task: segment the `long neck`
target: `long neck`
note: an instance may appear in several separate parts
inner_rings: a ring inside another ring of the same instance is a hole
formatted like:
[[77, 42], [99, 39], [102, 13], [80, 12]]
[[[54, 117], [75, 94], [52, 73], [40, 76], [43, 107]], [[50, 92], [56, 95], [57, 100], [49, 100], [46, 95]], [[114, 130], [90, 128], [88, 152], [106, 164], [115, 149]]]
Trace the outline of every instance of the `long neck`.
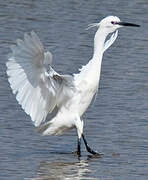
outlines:
[[92, 77], [92, 78], [97, 80], [93, 82], [98, 82], [100, 76], [101, 66], [102, 58], [104, 50], [104, 43], [106, 38], [108, 34], [107, 32], [104, 33], [103, 29], [98, 29], [98, 30], [95, 35], [94, 42], [94, 53], [92, 59], [84, 66], [82, 68], [79, 74], [75, 75], [75, 79], [76, 77], [78, 81], [77, 80], [78, 84], [80, 79], [80, 81], [85, 78], [87, 79], [88, 82], [89, 78], [87, 77]]
[[102, 58], [104, 49], [104, 45], [106, 37], [107, 37], [108, 33], [103, 31], [103, 29], [98, 29], [98, 30], [95, 35], [94, 42], [94, 52], [92, 60], [95, 61], [95, 60], [99, 61], [100, 60], [101, 62]]

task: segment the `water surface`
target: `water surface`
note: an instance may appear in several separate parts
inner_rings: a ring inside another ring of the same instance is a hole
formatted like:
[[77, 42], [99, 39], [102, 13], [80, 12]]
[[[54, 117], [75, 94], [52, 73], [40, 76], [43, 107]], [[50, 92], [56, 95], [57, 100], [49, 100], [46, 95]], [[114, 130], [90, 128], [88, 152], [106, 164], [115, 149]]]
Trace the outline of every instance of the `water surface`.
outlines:
[[[1, 0], [0, 5], [0, 83], [0, 142], [0, 179], [9, 179], [13, 180], [20, 179], [34, 179], [38, 180], [49, 179], [61, 180], [66, 179], [72, 179], [77, 180], [81, 179], [114, 180], [146, 180], [148, 176], [148, 75], [148, 20], [147, 16], [148, 8], [148, 2], [145, 0], [124, 1], [120, 0], [100, 1], [96, 0], [88, 1], [57, 0], [53, 1], [49, 0], [20, 0]], [[38, 34], [46, 49], [50, 50], [54, 56], [54, 67], [60, 73], [76, 73], [80, 67], [88, 62], [92, 55], [93, 49], [93, 40], [96, 29], [85, 30], [88, 24], [98, 22], [107, 15], [115, 15], [121, 18], [122, 20], [140, 24], [141, 28], [128, 28], [120, 29], [119, 36], [113, 46], [104, 54], [99, 91], [96, 101], [88, 110], [84, 117], [85, 125], [84, 129], [89, 143], [95, 149], [104, 154], [101, 158], [92, 158], [87, 154], [82, 144], [82, 156], [80, 160], [71, 153], [76, 147], [76, 142], [77, 138], [75, 129], [62, 136], [58, 137], [43, 137], [37, 133], [29, 117], [23, 111], [16, 101], [7, 81], [6, 68], [7, 55], [10, 51], [9, 46], [13, 44], [17, 38], [22, 38], [24, 33], [33, 30]]]

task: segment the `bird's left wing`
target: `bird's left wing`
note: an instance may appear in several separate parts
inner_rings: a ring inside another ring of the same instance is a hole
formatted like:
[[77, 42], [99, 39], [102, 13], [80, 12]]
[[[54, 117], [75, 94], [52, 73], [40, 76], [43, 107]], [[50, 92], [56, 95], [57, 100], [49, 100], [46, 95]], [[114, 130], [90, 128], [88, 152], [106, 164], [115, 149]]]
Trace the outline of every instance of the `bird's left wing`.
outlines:
[[71, 76], [62, 76], [55, 72], [51, 66], [52, 58], [52, 54], [49, 52], [44, 53], [44, 48], [37, 35], [32, 31], [30, 35], [26, 34], [24, 36], [24, 40], [17, 39], [17, 45], [12, 46], [12, 53], [10, 55], [6, 64], [7, 68], [7, 73], [9, 77], [8, 79], [14, 94], [16, 94], [16, 98], [19, 103], [27, 114], [31, 116], [32, 121], [34, 122], [35, 126], [39, 126], [46, 118], [47, 114], [52, 112], [55, 107], [58, 106], [61, 102], [65, 101], [73, 90], [73, 81]]

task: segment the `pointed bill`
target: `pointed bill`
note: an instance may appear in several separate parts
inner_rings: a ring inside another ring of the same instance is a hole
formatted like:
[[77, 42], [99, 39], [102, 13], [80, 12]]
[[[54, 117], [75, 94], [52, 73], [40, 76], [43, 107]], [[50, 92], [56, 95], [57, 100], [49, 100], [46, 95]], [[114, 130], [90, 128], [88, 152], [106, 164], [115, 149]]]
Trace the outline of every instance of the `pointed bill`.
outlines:
[[140, 25], [132, 23], [122, 22], [118, 22], [118, 25], [125, 26], [138, 27], [140, 27]]

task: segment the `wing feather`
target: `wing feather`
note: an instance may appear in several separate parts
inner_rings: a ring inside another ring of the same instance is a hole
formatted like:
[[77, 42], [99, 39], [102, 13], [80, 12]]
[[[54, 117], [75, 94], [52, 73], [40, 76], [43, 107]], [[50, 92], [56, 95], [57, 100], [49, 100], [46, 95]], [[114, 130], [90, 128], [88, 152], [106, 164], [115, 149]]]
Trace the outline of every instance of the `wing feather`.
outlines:
[[[18, 39], [16, 45], [11, 46], [12, 54], [9, 55], [8, 60], [6, 64], [7, 68], [7, 73], [9, 77], [8, 80], [12, 89], [13, 93], [16, 94], [16, 98], [19, 103], [27, 114], [31, 116], [32, 121], [34, 122], [35, 126], [39, 126], [45, 120], [48, 113], [52, 112], [54, 108], [58, 106], [59, 102], [58, 98], [59, 96], [60, 102], [62, 98], [67, 98], [69, 91], [67, 91], [67, 87], [68, 88], [72, 89], [72, 82], [70, 83], [66, 78], [61, 76], [57, 73], [50, 67], [49, 73], [47, 72], [46, 67], [47, 65], [51, 65], [52, 59], [52, 54], [49, 52], [44, 53], [44, 49], [43, 46], [35, 32], [31, 32], [31, 35], [25, 34], [23, 40]], [[55, 75], [58, 76], [61, 81], [52, 77]], [[64, 93], [68, 93], [65, 96]]]

